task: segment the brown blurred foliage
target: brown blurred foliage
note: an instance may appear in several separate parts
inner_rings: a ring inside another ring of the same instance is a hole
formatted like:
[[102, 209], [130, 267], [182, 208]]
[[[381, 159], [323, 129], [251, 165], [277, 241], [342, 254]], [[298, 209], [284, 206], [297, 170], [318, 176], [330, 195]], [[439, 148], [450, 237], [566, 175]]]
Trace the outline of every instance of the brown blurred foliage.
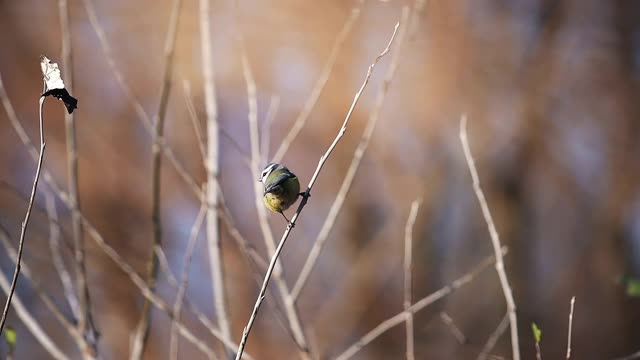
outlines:
[[[425, 2], [415, 37], [407, 43], [371, 143], [338, 222], [297, 305], [316, 352], [323, 358], [335, 356], [381, 321], [402, 310], [403, 229], [412, 199], [424, 198], [414, 233], [414, 300], [427, 295], [474, 267], [492, 251], [457, 135], [460, 113], [468, 113], [470, 140], [486, 194], [504, 244], [510, 246], [506, 264], [518, 308], [522, 352], [525, 359], [535, 356], [530, 322], [541, 326], [543, 355], [554, 359], [564, 355], [570, 297], [577, 296], [572, 349], [575, 359], [607, 359], [640, 351], [640, 299], [629, 297], [619, 279], [623, 276], [640, 277], [640, 132], [638, 90], [640, 75], [640, 5], [634, 1], [455, 0]], [[74, 64], [74, 96], [80, 100], [77, 108], [80, 196], [83, 211], [105, 238], [138, 272], [143, 274], [151, 243], [151, 140], [110, 73], [82, 1], [70, 1]], [[351, 1], [279, 1], [239, 3], [239, 24], [235, 19], [233, 1], [215, 1], [211, 15], [220, 126], [237, 141], [246, 155], [249, 150], [246, 93], [235, 35], [242, 28], [257, 83], [259, 118], [263, 122], [272, 95], [281, 96], [280, 106], [270, 134], [272, 155], [307, 97], [337, 35], [355, 3]], [[338, 129], [371, 60], [382, 48], [400, 14], [401, 1], [368, 1], [304, 130], [283, 160], [305, 183]], [[0, 71], [10, 99], [33, 140], [37, 138], [37, 101], [41, 88], [38, 56], [43, 53], [60, 63], [60, 27], [56, 1], [0, 1]], [[504, 314], [505, 305], [495, 271], [486, 271], [471, 284], [415, 316], [416, 358], [473, 360]], [[157, 109], [170, 1], [98, 1], [97, 9], [118, 66], [149, 115]], [[294, 282], [352, 158], [389, 60], [384, 58], [366, 91], [346, 134], [329, 161], [282, 255], [288, 282]], [[130, 335], [139, 317], [143, 297], [120, 270], [85, 236], [93, 310], [101, 335], [99, 351], [105, 359], [127, 358]], [[166, 137], [189, 172], [200, 182], [207, 180], [182, 93], [182, 80], [190, 81], [199, 117], [204, 120], [197, 1], [186, 1], [182, 7]], [[0, 223], [17, 240], [35, 167], [2, 110], [0, 114]], [[165, 160], [162, 193], [164, 245], [174, 272], [180, 271], [185, 244], [200, 203]], [[221, 136], [221, 185], [242, 234], [265, 255], [252, 198], [254, 179], [230, 139]], [[257, 292], [246, 262], [224, 228], [222, 234], [226, 286], [235, 341], [239, 339]], [[23, 259], [34, 269], [45, 290], [63, 305], [64, 299], [47, 250], [48, 225], [43, 196], [38, 196]], [[287, 359], [296, 356], [292, 339], [265, 306], [260, 314], [246, 349], [258, 359]], [[50, 100], [47, 104], [45, 165], [60, 184], [66, 184], [65, 138], [62, 106]], [[201, 235], [190, 276], [188, 299], [214, 318], [205, 238]], [[17, 291], [57, 343], [77, 358], [74, 344], [33, 294], [32, 284], [22, 279]], [[398, 326], [358, 353], [358, 359], [388, 359], [404, 357], [404, 327]], [[166, 357], [170, 323], [165, 315], [155, 309], [146, 359]], [[8, 320], [18, 331], [17, 358], [48, 358], [13, 313]], [[69, 213], [59, 202], [67, 260], [72, 260]], [[459, 345], [438, 314], [445, 310], [468, 339]], [[188, 315], [185, 322], [219, 351], [219, 344]], [[181, 339], [181, 359], [203, 358], [195, 348]], [[499, 341], [494, 354], [510, 359], [509, 334]], [[170, 302], [176, 294], [161, 276], [158, 293]], [[280, 215], [270, 218], [276, 236], [285, 228]], [[5, 277], [14, 270], [4, 251], [0, 258]]]

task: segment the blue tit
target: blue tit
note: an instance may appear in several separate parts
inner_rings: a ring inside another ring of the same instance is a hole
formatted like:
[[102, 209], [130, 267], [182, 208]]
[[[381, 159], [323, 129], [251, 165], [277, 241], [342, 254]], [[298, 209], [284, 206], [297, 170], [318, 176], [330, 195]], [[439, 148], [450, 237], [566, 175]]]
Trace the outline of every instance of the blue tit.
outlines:
[[269, 210], [280, 213], [289, 223], [289, 221], [283, 212], [296, 202], [299, 195], [303, 195], [300, 192], [300, 184], [298, 178], [284, 166], [274, 163], [270, 163], [264, 168], [258, 181], [264, 183], [263, 201], [265, 205]]

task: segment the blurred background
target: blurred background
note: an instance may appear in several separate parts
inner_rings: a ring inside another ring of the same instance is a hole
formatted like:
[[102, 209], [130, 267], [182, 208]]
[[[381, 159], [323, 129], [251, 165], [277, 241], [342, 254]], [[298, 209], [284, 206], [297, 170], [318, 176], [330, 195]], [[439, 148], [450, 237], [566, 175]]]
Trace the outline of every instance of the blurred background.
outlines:
[[[422, 198], [413, 233], [413, 301], [417, 301], [473, 269], [494, 252], [458, 138], [460, 114], [467, 113], [469, 138], [487, 200], [503, 243], [510, 248], [505, 260], [517, 307], [522, 358], [535, 358], [532, 322], [542, 328], [542, 357], [559, 359], [566, 351], [569, 302], [576, 295], [572, 353], [575, 359], [613, 359], [640, 351], [640, 106], [640, 4], [635, 1], [458, 0], [440, 1], [274, 1], [213, 1], [210, 16], [219, 128], [220, 188], [238, 231], [263, 258], [268, 258], [254, 202], [255, 175], [247, 165], [250, 148], [247, 96], [237, 36], [241, 30], [256, 83], [259, 127], [270, 141], [260, 169], [271, 159], [305, 105], [333, 50], [338, 52], [332, 71], [300, 134], [281, 160], [306, 184], [338, 130], [372, 60], [384, 48], [404, 5], [411, 7], [413, 21], [402, 43], [379, 63], [344, 136], [329, 159], [281, 256], [287, 284], [292, 289], [346, 174], [370, 116], [393, 54], [399, 50], [398, 64], [372, 136], [338, 219], [295, 306], [315, 358], [335, 358], [377, 324], [403, 310], [403, 263], [405, 226], [413, 199]], [[152, 140], [131, 103], [138, 102], [151, 119], [157, 114], [166, 59], [163, 54], [172, 1], [96, 1], [94, 11], [130, 94], [117, 82], [83, 1], [68, 2], [73, 61], [73, 95], [80, 100], [76, 113], [81, 212], [134, 270], [143, 277], [152, 246], [151, 196]], [[38, 142], [38, 98], [42, 90], [38, 56], [45, 54], [63, 68], [59, 11], [57, 2], [0, 0], [0, 75], [7, 94], [0, 115], [0, 224], [16, 246], [36, 165], [8, 119], [7, 99], [34, 143]], [[490, 266], [464, 287], [415, 314], [415, 356], [420, 359], [475, 359], [506, 313], [506, 306], [496, 273]], [[177, 158], [198, 185], [206, 183], [206, 171], [185, 100], [185, 81], [189, 86], [199, 123], [206, 129], [198, 1], [182, 1], [165, 132]], [[105, 359], [126, 359], [143, 304], [141, 292], [85, 231], [86, 265], [95, 324], [100, 334], [98, 352]], [[44, 205], [52, 187], [42, 180], [27, 235], [23, 260], [31, 270], [33, 282], [21, 275], [16, 294], [56, 345], [71, 358], [81, 358], [77, 345], [36, 294], [44, 291], [71, 318], [50, 251], [50, 223]], [[180, 278], [187, 242], [201, 202], [166, 158], [162, 162], [161, 213], [164, 251], [173, 274]], [[238, 342], [258, 292], [252, 268], [222, 221], [220, 231], [227, 305], [233, 340]], [[250, 336], [247, 351], [257, 359], [298, 358], [296, 345], [274, 307], [282, 309], [282, 300], [273, 284]], [[60, 188], [67, 189], [66, 141], [63, 106], [53, 99], [45, 102], [46, 151], [44, 165]], [[205, 231], [201, 231], [189, 273], [188, 300], [216, 323]], [[396, 359], [405, 357], [405, 328], [399, 324], [362, 349], [354, 359]], [[171, 319], [155, 307], [144, 359], [168, 358]], [[30, 333], [12, 308], [7, 324], [17, 330], [17, 359], [45, 359], [51, 357]], [[73, 262], [71, 216], [63, 201], [54, 198], [62, 233], [60, 249], [69, 268]], [[222, 345], [185, 309], [184, 324], [223, 358]], [[177, 291], [162, 271], [156, 290], [171, 307]], [[491, 352], [494, 358], [512, 359], [508, 329]], [[207, 358], [189, 342], [181, 338], [179, 359]], [[3, 246], [0, 263], [4, 277], [10, 281], [15, 261]], [[278, 214], [267, 214], [276, 240], [287, 225]], [[345, 32], [343, 43], [334, 48], [340, 32]]]

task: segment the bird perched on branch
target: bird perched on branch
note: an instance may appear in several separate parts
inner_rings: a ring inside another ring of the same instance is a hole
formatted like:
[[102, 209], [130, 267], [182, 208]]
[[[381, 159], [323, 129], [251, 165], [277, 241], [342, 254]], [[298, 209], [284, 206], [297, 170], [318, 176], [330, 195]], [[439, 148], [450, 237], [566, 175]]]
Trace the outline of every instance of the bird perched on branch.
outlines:
[[300, 191], [300, 184], [298, 178], [284, 166], [274, 163], [269, 163], [263, 170], [258, 181], [264, 183], [263, 201], [266, 207], [271, 211], [280, 213], [284, 217], [289, 224], [289, 219], [282, 213], [297, 201], [298, 196], [303, 195]]

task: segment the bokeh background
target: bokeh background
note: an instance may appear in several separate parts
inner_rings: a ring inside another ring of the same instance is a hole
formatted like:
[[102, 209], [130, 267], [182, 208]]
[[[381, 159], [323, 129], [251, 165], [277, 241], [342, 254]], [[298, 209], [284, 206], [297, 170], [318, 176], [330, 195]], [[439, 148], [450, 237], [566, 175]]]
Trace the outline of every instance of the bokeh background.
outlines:
[[[405, 43], [376, 128], [340, 215], [306, 287], [296, 305], [316, 356], [333, 358], [381, 321], [402, 311], [404, 229], [412, 200], [423, 198], [414, 229], [413, 300], [418, 300], [467, 272], [492, 253], [489, 235], [475, 196], [458, 137], [460, 114], [468, 114], [470, 141], [487, 198], [503, 243], [510, 248], [505, 263], [516, 301], [523, 359], [535, 358], [531, 322], [541, 327], [543, 357], [564, 357], [570, 297], [576, 296], [573, 345], [574, 359], [612, 359], [640, 350], [640, 300], [628, 288], [640, 274], [640, 101], [640, 6], [637, 1], [454, 0], [417, 2], [366, 1], [343, 46], [328, 81], [303, 130], [282, 161], [306, 183], [339, 128], [372, 59], [383, 49], [404, 5], [412, 6], [418, 18]], [[143, 275], [151, 247], [151, 137], [138, 119], [130, 100], [139, 101], [150, 117], [156, 114], [165, 61], [163, 51], [172, 1], [96, 1], [96, 14], [113, 51], [113, 58], [133, 94], [124, 94], [113, 76], [82, 0], [69, 2], [73, 53], [74, 95], [80, 100], [76, 116], [81, 210], [126, 261]], [[244, 161], [250, 150], [247, 99], [236, 34], [242, 30], [257, 86], [258, 118], [262, 129], [273, 96], [280, 101], [270, 131], [270, 155], [274, 153], [310, 94], [337, 36], [357, 2], [279, 0], [234, 2], [214, 0], [210, 17], [220, 127], [220, 180], [223, 193], [240, 233], [267, 258], [254, 204], [253, 175]], [[37, 100], [41, 90], [40, 53], [61, 63], [60, 21], [56, 1], [0, 1], [0, 76], [19, 119], [32, 139], [38, 139]], [[504, 315], [506, 307], [496, 274], [490, 267], [468, 285], [415, 315], [416, 358], [424, 359], [474, 359]], [[205, 183], [206, 173], [185, 103], [183, 81], [188, 81], [202, 126], [205, 118], [197, 1], [182, 2], [165, 138], [196, 182]], [[294, 283], [346, 173], [369, 116], [391, 56], [380, 62], [345, 134], [326, 165], [282, 255], [288, 284]], [[127, 358], [131, 336], [141, 312], [142, 297], [129, 278], [85, 235], [88, 274], [96, 324], [100, 332], [99, 352], [104, 359]], [[36, 165], [12, 128], [4, 108], [0, 112], [0, 223], [16, 244]], [[163, 246], [174, 274], [181, 271], [186, 243], [200, 202], [165, 159], [162, 172]], [[228, 306], [234, 340], [238, 341], [258, 290], [247, 262], [223, 225], [221, 232]], [[28, 233], [24, 258], [40, 285], [69, 314], [48, 248], [49, 226], [42, 194], [48, 187], [43, 181]], [[296, 359], [296, 346], [267, 305], [259, 315], [246, 349], [258, 359]], [[67, 180], [63, 108], [51, 99], [46, 103], [46, 168], [64, 189]], [[206, 239], [202, 231], [191, 268], [187, 296], [193, 304], [215, 320]], [[35, 285], [22, 277], [16, 291], [48, 334], [73, 358], [81, 357], [73, 341], [37, 298]], [[396, 359], [405, 357], [405, 326], [397, 326], [360, 351], [357, 359]], [[170, 322], [165, 314], [155, 309], [145, 359], [167, 358]], [[18, 331], [17, 359], [44, 359], [49, 357], [12, 312], [7, 322]], [[71, 263], [71, 231], [69, 210], [57, 200], [65, 258]], [[221, 346], [192, 316], [185, 314], [185, 323], [222, 356]], [[181, 339], [180, 359], [205, 358], [193, 345]], [[511, 359], [508, 330], [491, 354]], [[161, 275], [157, 292], [171, 304], [176, 292]], [[0, 255], [3, 276], [10, 278], [14, 264], [3, 249]], [[466, 337], [461, 344], [442, 320], [444, 312]], [[269, 218], [277, 238], [286, 224], [277, 213]], [[275, 290], [267, 301], [280, 301]]]

